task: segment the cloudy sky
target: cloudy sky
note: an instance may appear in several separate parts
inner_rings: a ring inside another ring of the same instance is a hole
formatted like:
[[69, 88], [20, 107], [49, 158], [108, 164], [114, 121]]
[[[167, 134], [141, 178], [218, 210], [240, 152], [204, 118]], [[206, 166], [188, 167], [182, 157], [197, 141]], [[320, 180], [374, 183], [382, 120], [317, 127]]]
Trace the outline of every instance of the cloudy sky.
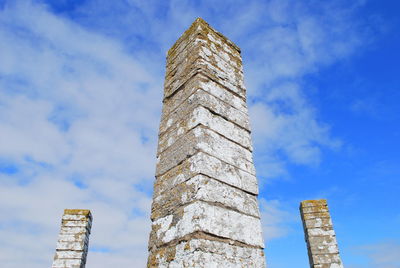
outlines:
[[147, 243], [150, 227], [149, 215], [154, 177], [158, 125], [160, 118], [166, 51], [197, 16], [201, 17], [240, 46], [242, 51], [255, 150], [255, 159], [260, 188], [260, 207], [262, 212], [267, 261], [270, 268], [309, 267], [298, 207], [301, 200], [323, 198], [328, 199], [343, 261], [347, 268], [399, 268], [400, 250], [400, 154], [400, 75], [399, 1], [385, 0], [332, 1], [250, 0], [225, 1], [153, 0], [53, 0], [0, 0], [0, 263], [3, 268], [26, 267], [35, 268], [51, 266], [63, 208], [90, 208], [94, 217], [87, 268], [145, 267], [147, 255]]

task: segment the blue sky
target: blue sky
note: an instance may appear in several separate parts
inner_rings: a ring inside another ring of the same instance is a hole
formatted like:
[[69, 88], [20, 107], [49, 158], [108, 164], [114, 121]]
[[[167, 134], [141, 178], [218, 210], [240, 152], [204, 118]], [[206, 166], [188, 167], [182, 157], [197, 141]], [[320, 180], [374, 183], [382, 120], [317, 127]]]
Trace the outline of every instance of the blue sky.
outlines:
[[330, 1], [251, 0], [243, 1], [141, 1], [137, 0], [21, 1], [0, 1], [0, 259], [3, 267], [48, 267], [52, 261], [63, 208], [88, 208], [93, 211], [94, 219], [87, 267], [144, 267], [147, 256], [147, 241], [150, 228], [149, 216], [157, 139], [157, 132], [160, 116], [166, 51], [197, 16], [203, 18], [241, 47], [252, 127], [256, 166], [260, 185], [260, 206], [263, 217], [267, 262], [271, 268], [308, 267], [308, 260], [298, 208], [300, 200], [327, 198], [337, 235], [342, 258], [347, 268], [398, 268], [400, 253], [400, 213], [398, 197], [400, 190], [400, 110], [399, 65], [400, 59], [399, 2], [386, 0]]

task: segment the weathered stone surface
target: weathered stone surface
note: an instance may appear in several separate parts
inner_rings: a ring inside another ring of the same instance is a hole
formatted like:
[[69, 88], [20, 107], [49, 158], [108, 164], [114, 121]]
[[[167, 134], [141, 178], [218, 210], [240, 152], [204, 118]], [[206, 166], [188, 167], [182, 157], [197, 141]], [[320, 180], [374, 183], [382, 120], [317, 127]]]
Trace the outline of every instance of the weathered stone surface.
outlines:
[[88, 252], [80, 251], [56, 251], [55, 256], [56, 259], [79, 259], [86, 258], [86, 255], [84, 255]]
[[217, 98], [224, 103], [235, 108], [243, 113], [243, 115], [247, 115], [247, 107], [246, 103], [244, 99], [238, 96], [233, 92], [214, 81], [210, 80], [210, 78], [204, 74], [198, 72], [193, 76], [178, 90], [171, 96], [163, 100], [162, 119], [166, 117], [174, 110], [184, 101], [195, 92], [200, 89], [208, 93]]
[[[328, 264], [328, 265], [333, 263], [335, 264], [339, 264], [341, 265], [341, 261], [339, 255], [337, 254], [314, 254], [313, 257], [313, 263], [317, 264], [318, 265], [324, 264]], [[344, 267], [342, 266], [339, 267]]]
[[330, 267], [343, 268], [342, 262], [341, 262], [335, 234], [329, 212], [326, 200], [322, 199], [323, 200], [310, 200], [301, 202], [300, 208], [308, 251], [310, 264], [311, 268], [321, 268]]
[[81, 268], [85, 266], [82, 266], [82, 261], [79, 259], [56, 259], [58, 260], [54, 260], [52, 267], [53, 268]]
[[305, 224], [306, 228], [310, 228], [327, 227], [331, 227], [332, 225], [332, 223], [331, 218], [327, 217], [317, 217], [312, 219], [304, 220], [303, 223]]
[[243, 79], [240, 54], [238, 49], [230, 44], [231, 42], [226, 39], [222, 41], [217, 34], [207, 24], [201, 25], [200, 24], [195, 27], [191, 27], [188, 31], [188, 33], [183, 35], [183, 40], [177, 42], [177, 45], [170, 50], [167, 57], [167, 70], [165, 92], [165, 97], [168, 97], [192, 76], [194, 72], [201, 70], [213, 77], [212, 79], [221, 83], [228, 88], [232, 86], [240, 88], [239, 95], [245, 98], [245, 91], [243, 83]]
[[89, 210], [83, 210], [73, 209], [75, 210], [66, 209], [62, 218], [62, 224], [52, 267], [55, 268], [71, 268], [75, 267], [84, 268], [85, 266], [88, 248], [89, 238], [92, 220], [92, 216]]
[[167, 116], [163, 117], [160, 124], [160, 136], [164, 134], [171, 127], [179, 122], [186, 117], [188, 113], [192, 112], [196, 107], [201, 106], [206, 108], [214, 113], [239, 126], [249, 131], [250, 129], [250, 125], [248, 115], [238, 110], [232, 106], [225, 103], [220, 100], [212, 95], [201, 89], [197, 89], [190, 97], [185, 100], [171, 113]]
[[176, 79], [166, 83], [165, 88], [165, 93], [164, 97], [168, 97], [171, 95], [183, 85], [196, 73], [201, 72], [209, 76], [212, 80], [216, 81], [220, 84], [243, 97], [245, 91], [243, 82], [242, 77], [238, 75], [234, 75], [234, 70], [226, 68], [227, 73], [221, 73], [220, 69], [211, 63], [199, 57], [194, 64], [189, 65], [185, 68], [181, 70], [176, 70], [180, 73], [175, 73], [173, 72], [168, 75], [173, 76], [177, 76]]
[[265, 267], [260, 217], [257, 201], [258, 188], [252, 156], [252, 148], [248, 112], [246, 102], [246, 90], [243, 83], [242, 65], [239, 48], [212, 28], [202, 20], [198, 18], [168, 52], [167, 65], [162, 114], [160, 125], [157, 155], [156, 180], [154, 186], [151, 219], [153, 223], [150, 237], [148, 267]]
[[189, 157], [200, 151], [204, 152], [245, 171], [251, 174], [256, 174], [252, 160], [252, 155], [250, 151], [218, 134], [211, 130], [199, 125], [188, 132], [180, 138], [171, 146], [170, 146], [158, 156], [159, 161], [158, 161], [156, 169], [156, 175], [158, 176], [163, 174], [172, 168], [176, 166]]
[[258, 195], [258, 187], [257, 180], [255, 176], [236, 167], [220, 160], [212, 156], [202, 152], [199, 152], [194, 155], [173, 168], [163, 175], [157, 177], [154, 187], [154, 197], [165, 191], [168, 191], [177, 185], [199, 174], [202, 174], [220, 181], [255, 195]]
[[60, 231], [60, 235], [65, 234], [75, 234], [73, 235], [80, 233], [84, 233], [89, 232], [90, 234], [90, 228], [87, 228], [90, 226], [80, 227], [68, 227], [62, 226], [61, 230]]
[[237, 241], [253, 246], [264, 248], [261, 232], [261, 227], [260, 220], [254, 217], [245, 215], [232, 210], [227, 209], [199, 201], [197, 201], [181, 208], [173, 214], [153, 221], [151, 239], [157, 245], [162, 245], [194, 232], [203, 232], [224, 238], [228, 238]]
[[62, 242], [79, 241], [87, 241], [88, 239], [86, 232], [85, 233], [81, 233], [67, 234], [60, 234], [58, 239], [59, 243], [60, 241]]
[[[245, 92], [245, 88], [243, 82], [243, 73], [240, 67], [238, 68], [234, 66], [233, 62], [228, 62], [219, 56], [215, 54], [207, 47], [203, 46], [202, 42], [193, 42], [190, 51], [189, 50], [185, 59], [176, 64], [167, 66], [166, 82], [167, 80], [166, 86], [167, 92], [174, 88], [173, 84], [185, 82], [185, 79], [190, 78], [186, 75], [195, 69], [199, 69], [211, 75], [219, 78], [228, 84], [241, 90], [236, 92], [244, 98]], [[173, 77], [176, 79], [169, 79]]]
[[182, 120], [175, 124], [159, 138], [158, 155], [170, 146], [176, 142], [176, 141], [190, 130], [199, 125], [202, 125], [208, 128], [243, 147], [244, 147], [250, 151], [252, 151], [251, 137], [249, 132], [226, 120], [222, 117], [212, 113], [212, 112], [201, 106], [199, 106], [190, 113], [185, 116]]
[[248, 215], [259, 217], [258, 206], [256, 196], [247, 193], [243, 191], [211, 178], [203, 175], [196, 175], [196, 176], [182, 183], [177, 185], [169, 191], [164, 191], [164, 193], [154, 197], [152, 208], [152, 220], [157, 219], [174, 213], [177, 208], [189, 203], [199, 200], [229, 208]]
[[218, 241], [212, 241], [204, 239], [192, 239], [188, 241], [183, 241], [176, 245], [162, 248], [150, 253], [148, 267], [167, 267], [171, 268], [186, 267], [202, 267], [217, 268], [221, 267], [240, 268], [248, 267], [259, 268], [265, 267], [265, 259], [263, 250], [258, 248], [246, 247], [234, 245]]
[[185, 52], [187, 45], [191, 43], [195, 39], [200, 39], [204, 40], [208, 44], [207, 48], [214, 48], [215, 45], [221, 49], [217, 51], [213, 50], [213, 52], [221, 55], [221, 50], [230, 55], [234, 58], [227, 58], [227, 61], [231, 60], [232, 61], [236, 58], [241, 62], [240, 48], [238, 47], [232, 42], [227, 38], [208, 25], [205, 21], [199, 18], [193, 23], [190, 27], [177, 41], [170, 49], [167, 54], [167, 66], [173, 64], [173, 60], [181, 54]]
[[240, 58], [236, 57], [229, 53], [225, 51], [214, 43], [210, 42], [211, 46], [208, 46], [208, 42], [210, 40], [200, 35], [193, 39], [178, 56], [171, 60], [167, 59], [168, 64], [166, 70], [167, 78], [171, 72], [179, 73], [179, 68], [185, 67], [196, 62], [200, 58], [213, 64], [217, 66], [220, 64], [224, 65], [219, 68], [221, 69], [226, 68], [234, 70], [234, 72], [241, 76], [241, 79], [243, 79], [243, 72]]

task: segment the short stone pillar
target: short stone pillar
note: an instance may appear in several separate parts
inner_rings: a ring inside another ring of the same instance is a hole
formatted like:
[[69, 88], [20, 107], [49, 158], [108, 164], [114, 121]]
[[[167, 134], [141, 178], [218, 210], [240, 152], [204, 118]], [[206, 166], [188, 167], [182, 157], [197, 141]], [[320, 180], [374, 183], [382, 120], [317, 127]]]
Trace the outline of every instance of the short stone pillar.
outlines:
[[320, 200], [312, 200], [302, 201], [300, 205], [300, 211], [302, 219], [308, 251], [309, 260], [311, 268], [343, 268], [343, 265], [339, 255], [339, 251], [333, 226], [325, 198]]
[[92, 216], [90, 210], [74, 209], [65, 209], [62, 218], [62, 223], [52, 268], [83, 268], [85, 267], [88, 248], [89, 238], [92, 222]]
[[265, 267], [264, 246], [257, 200], [258, 186], [253, 163], [250, 129], [240, 50], [236, 45], [199, 18], [191, 26], [178, 40], [168, 52], [162, 116], [159, 132], [158, 157], [151, 218], [152, 222], [152, 230], [149, 243], [148, 267], [246, 267], [261, 268]]

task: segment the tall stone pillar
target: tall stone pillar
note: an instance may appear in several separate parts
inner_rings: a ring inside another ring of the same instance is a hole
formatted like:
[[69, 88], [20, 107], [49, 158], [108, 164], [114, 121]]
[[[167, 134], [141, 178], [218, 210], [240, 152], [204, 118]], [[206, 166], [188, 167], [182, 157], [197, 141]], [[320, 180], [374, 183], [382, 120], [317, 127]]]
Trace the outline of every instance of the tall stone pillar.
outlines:
[[62, 218], [62, 224], [53, 263], [52, 268], [83, 268], [85, 267], [88, 248], [89, 238], [92, 222], [92, 216], [89, 210], [73, 209], [65, 209]]
[[241, 59], [240, 50], [236, 45], [199, 18], [191, 26], [177, 41], [168, 52], [161, 123], [160, 123], [156, 173], [151, 217], [152, 223], [149, 245], [148, 267], [265, 267], [264, 248], [257, 200], [258, 188], [252, 156], [252, 146]]
[[303, 227], [305, 232], [305, 239], [307, 244], [310, 266], [312, 268], [344, 268], [339, 255], [339, 251], [333, 226], [325, 198], [320, 200], [312, 200], [302, 201], [300, 205], [300, 210], [303, 223]]

